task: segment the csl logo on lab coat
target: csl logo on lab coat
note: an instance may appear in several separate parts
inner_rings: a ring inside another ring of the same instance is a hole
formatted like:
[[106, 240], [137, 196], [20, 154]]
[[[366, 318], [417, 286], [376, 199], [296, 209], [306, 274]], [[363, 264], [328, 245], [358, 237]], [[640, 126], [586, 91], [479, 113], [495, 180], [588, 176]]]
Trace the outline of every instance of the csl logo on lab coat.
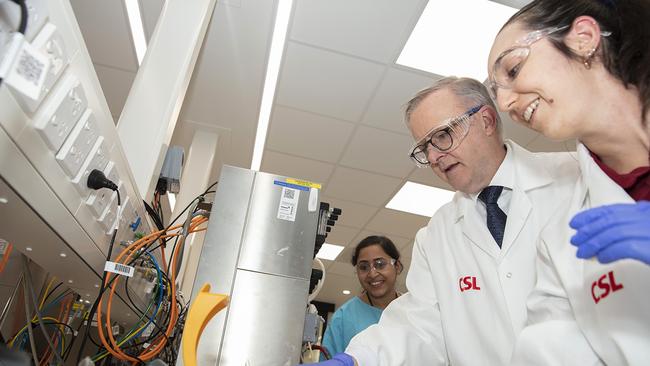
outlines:
[[591, 286], [591, 294], [593, 299], [596, 304], [603, 299], [608, 296], [612, 293], [617, 291], [623, 288], [623, 285], [616, 282], [613, 271], [609, 271], [607, 274], [603, 274], [598, 280], [593, 282]]
[[469, 290], [481, 290], [481, 289], [477, 284], [477, 278], [474, 276], [465, 276], [459, 278], [459, 287], [461, 292], [463, 292]]

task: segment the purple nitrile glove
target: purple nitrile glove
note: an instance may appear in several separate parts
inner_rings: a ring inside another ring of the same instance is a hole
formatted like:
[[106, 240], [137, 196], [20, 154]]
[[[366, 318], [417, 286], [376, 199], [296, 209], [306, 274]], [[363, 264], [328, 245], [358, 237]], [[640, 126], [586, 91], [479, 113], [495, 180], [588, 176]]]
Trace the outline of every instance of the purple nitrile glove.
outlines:
[[571, 238], [571, 244], [578, 247], [577, 258], [590, 258], [596, 255], [600, 263], [608, 263], [622, 259], [635, 259], [650, 265], [650, 201], [640, 201], [636, 203], [606, 205], [586, 210], [574, 216], [570, 223], [571, 227], [577, 230], [576, 234]]
[[311, 365], [330, 366], [354, 366], [355, 364], [354, 359], [349, 355], [345, 353], [338, 353], [329, 360], [313, 364]]

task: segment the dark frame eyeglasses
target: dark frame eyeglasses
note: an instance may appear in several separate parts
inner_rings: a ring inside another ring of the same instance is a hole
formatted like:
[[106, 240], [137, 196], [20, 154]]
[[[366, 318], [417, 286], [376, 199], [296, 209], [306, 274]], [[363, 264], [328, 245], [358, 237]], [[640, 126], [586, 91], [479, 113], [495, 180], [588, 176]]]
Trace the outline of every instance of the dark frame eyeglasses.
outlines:
[[436, 126], [421, 139], [413, 145], [409, 152], [409, 156], [414, 163], [419, 167], [426, 167], [430, 165], [427, 154], [428, 145], [440, 152], [450, 152], [460, 145], [460, 143], [465, 138], [469, 131], [469, 126], [470, 118], [479, 111], [485, 104], [481, 104], [471, 108], [461, 115], [456, 117], [453, 117], [443, 122], [442, 126]]

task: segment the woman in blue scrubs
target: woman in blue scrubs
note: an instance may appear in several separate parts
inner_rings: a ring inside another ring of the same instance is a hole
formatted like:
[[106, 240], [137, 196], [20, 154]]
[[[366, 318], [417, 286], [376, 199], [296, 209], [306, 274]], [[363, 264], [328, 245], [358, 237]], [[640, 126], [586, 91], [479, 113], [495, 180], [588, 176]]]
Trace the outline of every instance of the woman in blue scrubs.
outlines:
[[369, 236], [364, 239], [356, 246], [352, 261], [354, 267], [360, 283], [363, 288], [362, 293], [343, 304], [334, 314], [326, 329], [322, 344], [332, 355], [343, 352], [353, 337], [371, 325], [378, 323], [382, 312], [399, 294], [395, 288], [396, 278], [403, 271], [403, 266], [400, 260], [400, 254], [394, 244], [389, 238], [382, 236]]

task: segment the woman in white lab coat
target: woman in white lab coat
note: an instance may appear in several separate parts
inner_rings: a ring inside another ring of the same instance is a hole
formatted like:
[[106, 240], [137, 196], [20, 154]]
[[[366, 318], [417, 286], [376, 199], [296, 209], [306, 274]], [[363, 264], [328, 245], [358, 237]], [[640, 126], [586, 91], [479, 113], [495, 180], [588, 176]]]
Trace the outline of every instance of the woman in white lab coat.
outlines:
[[576, 184], [573, 198], [542, 233], [538, 249], [538, 278], [536, 287], [528, 301], [528, 326], [519, 337], [513, 359], [514, 364], [573, 364], [644, 365], [650, 364], [650, 274], [650, 205], [650, 115], [650, 28], [647, 23], [650, 18], [650, 3], [646, 0], [537, 0], [523, 8], [508, 21], [495, 39], [488, 62], [490, 87], [500, 109], [508, 112], [514, 120], [555, 140], [577, 139], [579, 161], [582, 175]]

